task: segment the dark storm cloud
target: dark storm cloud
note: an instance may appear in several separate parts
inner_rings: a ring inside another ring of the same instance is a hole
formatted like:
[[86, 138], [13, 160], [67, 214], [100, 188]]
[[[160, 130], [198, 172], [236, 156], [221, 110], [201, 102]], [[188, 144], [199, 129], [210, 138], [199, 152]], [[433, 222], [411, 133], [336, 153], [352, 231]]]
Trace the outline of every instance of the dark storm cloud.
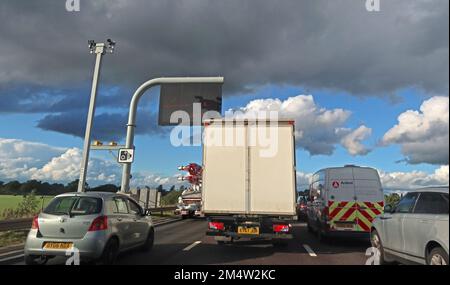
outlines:
[[[0, 96], [2, 93], [0, 108], [0, 113], [37, 113], [60, 112], [82, 109], [87, 112], [91, 90], [89, 86], [61, 88], [54, 87], [52, 88], [35, 85], [25, 85], [17, 86], [0, 86]], [[100, 108], [120, 108], [125, 110], [129, 105], [133, 90], [127, 88], [111, 87], [105, 87], [100, 85], [98, 93], [96, 106]], [[141, 106], [147, 106], [151, 100], [156, 101], [155, 95], [149, 100], [147, 95], [142, 101]]]
[[415, 86], [432, 93], [448, 94], [448, 1], [410, 1], [381, 1], [381, 12], [371, 14], [365, 10], [364, 0], [303, 1], [293, 0], [237, 0], [217, 1], [195, 0], [166, 1], [123, 0], [81, 1], [81, 12], [65, 12], [65, 1], [44, 0], [30, 1], [5, 0], [0, 3], [0, 66], [0, 83], [16, 82], [52, 86], [80, 85], [90, 80], [93, 57], [87, 54], [86, 40], [90, 39], [101, 40], [111, 37], [118, 42], [117, 53], [105, 58], [102, 81], [112, 85], [128, 85], [134, 87], [148, 78], [164, 75], [226, 75], [225, 91], [242, 91], [247, 86], [257, 87], [263, 84], [290, 84], [347, 91], [353, 94], [389, 95], [401, 88]]
[[[84, 133], [86, 124], [86, 111], [73, 111], [57, 114], [48, 115], [38, 121], [37, 126], [42, 129], [72, 135], [78, 137], [84, 137]], [[95, 116], [92, 134], [93, 139], [97, 139], [103, 141], [118, 141], [124, 138], [126, 133], [126, 128], [127, 116], [123, 113], [103, 113]], [[140, 112], [137, 121], [136, 134], [151, 134], [162, 135], [168, 132], [168, 128], [159, 127], [156, 125], [157, 119], [155, 113], [144, 112]]]
[[[102, 139], [117, 139], [123, 136], [129, 100], [136, 87], [147, 79], [159, 76], [194, 76], [222, 75], [226, 77], [225, 95], [239, 93], [268, 84], [276, 85], [288, 84], [342, 91], [359, 96], [383, 96], [392, 101], [396, 91], [406, 87], [422, 88], [426, 93], [448, 95], [449, 57], [448, 40], [448, 1], [402, 0], [395, 1], [381, 0], [381, 12], [370, 13], [365, 10], [364, 0], [303, 1], [297, 0], [236, 0], [218, 1], [196, 0], [132, 0], [113, 0], [81, 1], [81, 11], [69, 13], [65, 9], [65, 0], [42, 0], [30, 1], [2, 0], [0, 4], [0, 113], [41, 113], [48, 114], [36, 125], [40, 128], [82, 137], [88, 104], [94, 57], [87, 52], [87, 40], [92, 39], [99, 41], [111, 38], [117, 41], [116, 54], [105, 56], [102, 70], [98, 106], [116, 109], [112, 110], [98, 110], [93, 133]], [[159, 133], [163, 130], [154, 125], [145, 124], [138, 133]], [[150, 116], [146, 122], [156, 122]]]

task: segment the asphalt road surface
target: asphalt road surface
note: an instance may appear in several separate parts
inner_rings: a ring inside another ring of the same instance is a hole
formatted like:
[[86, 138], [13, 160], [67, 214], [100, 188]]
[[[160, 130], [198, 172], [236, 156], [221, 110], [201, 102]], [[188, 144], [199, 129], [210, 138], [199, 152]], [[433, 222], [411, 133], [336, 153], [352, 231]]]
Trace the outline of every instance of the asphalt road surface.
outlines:
[[[314, 235], [307, 232], [306, 224], [302, 223], [293, 224], [293, 231], [295, 238], [289, 241], [288, 245], [284, 247], [274, 247], [270, 241], [253, 241], [239, 240], [231, 244], [217, 245], [213, 237], [209, 237], [205, 235], [207, 224], [204, 219], [190, 219], [160, 226], [155, 229], [155, 244], [153, 250], [148, 253], [143, 253], [136, 250], [121, 255], [118, 259], [118, 264], [123, 265], [141, 264], [146, 265], [159, 264], [166, 265], [193, 265], [216, 264], [276, 265], [364, 265], [367, 259], [365, 255], [366, 250], [370, 245], [369, 241], [354, 239], [335, 239], [325, 243], [320, 243]], [[53, 259], [48, 264], [64, 264], [64, 260]], [[21, 262], [15, 264], [25, 264]]]

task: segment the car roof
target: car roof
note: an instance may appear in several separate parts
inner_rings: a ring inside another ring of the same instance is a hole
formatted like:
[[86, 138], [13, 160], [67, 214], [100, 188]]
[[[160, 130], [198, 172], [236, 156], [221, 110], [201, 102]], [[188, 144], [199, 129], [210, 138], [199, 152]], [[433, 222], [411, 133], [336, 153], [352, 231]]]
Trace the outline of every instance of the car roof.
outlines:
[[89, 197], [93, 197], [105, 199], [113, 197], [119, 195], [125, 196], [126, 198], [126, 195], [120, 193], [104, 192], [88, 191], [86, 192], [71, 192], [58, 195], [56, 197], [72, 196]]
[[447, 193], [448, 195], [449, 191], [449, 186], [444, 186], [440, 187], [427, 187], [411, 190], [407, 192], [432, 192]]

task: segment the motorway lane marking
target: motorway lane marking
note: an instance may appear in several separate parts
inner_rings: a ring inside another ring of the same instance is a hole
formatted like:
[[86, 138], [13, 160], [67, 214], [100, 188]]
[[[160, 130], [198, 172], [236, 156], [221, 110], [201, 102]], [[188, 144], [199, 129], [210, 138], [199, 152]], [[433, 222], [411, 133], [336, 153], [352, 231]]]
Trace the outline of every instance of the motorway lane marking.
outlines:
[[11, 254], [19, 253], [23, 253], [25, 251], [22, 249], [20, 250], [11, 251], [4, 253], [0, 254], [0, 257], [12, 255]]
[[195, 247], [196, 246], [202, 242], [200, 241], [195, 241], [195, 242], [183, 249], [183, 251], [188, 251]]
[[306, 250], [311, 257], [317, 257], [317, 255], [312, 249], [309, 245], [305, 244], [303, 244], [304, 249]]
[[24, 254], [20, 254], [20, 255], [8, 257], [9, 258], [0, 259], [0, 262], [3, 262], [11, 260], [20, 258], [24, 257]]

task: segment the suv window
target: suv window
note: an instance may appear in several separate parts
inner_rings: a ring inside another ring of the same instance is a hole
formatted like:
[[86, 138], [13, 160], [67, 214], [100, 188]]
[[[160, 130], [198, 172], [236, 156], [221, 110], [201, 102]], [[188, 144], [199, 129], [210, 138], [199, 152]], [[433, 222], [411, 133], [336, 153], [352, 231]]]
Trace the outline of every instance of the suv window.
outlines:
[[408, 193], [403, 197], [397, 206], [395, 210], [395, 213], [411, 213], [416, 202], [417, 198], [419, 195], [419, 193]]
[[414, 213], [423, 214], [449, 214], [448, 193], [447, 195], [447, 199], [445, 199], [445, 194], [439, 193], [421, 193], [414, 211]]
[[128, 200], [129, 204], [130, 213], [136, 215], [137, 215], [141, 214], [141, 210], [140, 206], [137, 205], [134, 201]]
[[113, 199], [115, 203], [117, 208], [117, 212], [116, 213], [124, 214], [128, 214], [129, 213], [128, 210], [127, 202], [122, 198], [117, 197]]

